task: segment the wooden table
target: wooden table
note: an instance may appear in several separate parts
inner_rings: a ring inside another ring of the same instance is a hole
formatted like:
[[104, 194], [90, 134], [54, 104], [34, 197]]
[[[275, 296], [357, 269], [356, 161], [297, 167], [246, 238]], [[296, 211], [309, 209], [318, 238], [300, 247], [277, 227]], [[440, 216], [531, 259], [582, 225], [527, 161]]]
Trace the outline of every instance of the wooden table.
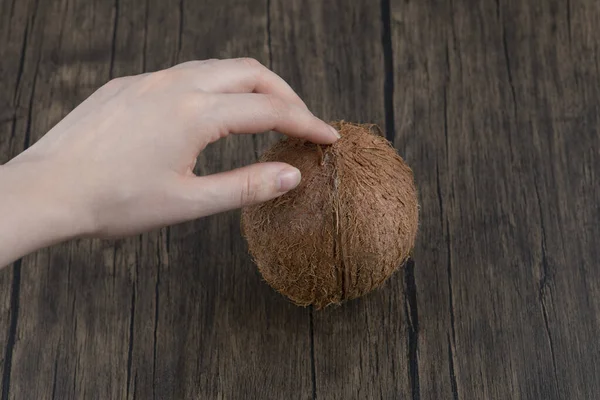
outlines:
[[[239, 212], [232, 212], [118, 241], [78, 240], [26, 257], [0, 272], [0, 343], [3, 399], [591, 399], [600, 397], [600, 97], [600, 3], [595, 0], [351, 0], [344, 1], [292, 0], [145, 0], [0, 0], [0, 163], [4, 163], [33, 143], [109, 78], [161, 69], [186, 60], [254, 56], [286, 79], [322, 118], [378, 123], [414, 170], [420, 194], [421, 226], [413, 260], [378, 292], [360, 300], [319, 312], [293, 306], [263, 283], [247, 252], [239, 227]], [[199, 173], [211, 173], [250, 164], [277, 136], [271, 135], [232, 137], [210, 147], [198, 160]]]

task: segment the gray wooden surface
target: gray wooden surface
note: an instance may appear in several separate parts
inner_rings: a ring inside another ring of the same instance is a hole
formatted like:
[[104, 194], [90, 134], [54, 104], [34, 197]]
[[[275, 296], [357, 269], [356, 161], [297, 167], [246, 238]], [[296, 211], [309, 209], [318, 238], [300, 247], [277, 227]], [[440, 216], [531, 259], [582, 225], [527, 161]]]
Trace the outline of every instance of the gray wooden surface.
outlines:
[[[594, 0], [394, 0], [368, 1], [270, 0], [170, 1], [148, 0], [0, 0], [0, 163], [4, 163], [33, 143], [109, 78], [161, 69], [189, 59], [255, 57], [287, 80], [319, 117], [380, 124], [413, 169], [420, 194], [421, 228], [413, 259], [378, 291], [365, 298], [319, 312], [293, 306], [262, 282], [247, 253], [239, 228], [239, 212], [231, 212], [117, 241], [80, 240], [40, 251], [0, 271], [0, 361], [1, 399], [407, 399], [591, 399], [600, 396], [600, 117], [599, 23], [600, 3]], [[197, 172], [205, 174], [250, 164], [278, 135], [234, 136], [209, 147], [200, 157]]]

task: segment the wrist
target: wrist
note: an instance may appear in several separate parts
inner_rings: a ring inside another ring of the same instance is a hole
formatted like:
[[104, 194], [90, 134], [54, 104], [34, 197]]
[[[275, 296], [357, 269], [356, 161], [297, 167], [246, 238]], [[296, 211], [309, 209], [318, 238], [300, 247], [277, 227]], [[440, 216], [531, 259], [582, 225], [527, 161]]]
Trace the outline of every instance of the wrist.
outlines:
[[[42, 161], [19, 161], [0, 166], [0, 216], [0, 253], [11, 253], [15, 259], [31, 252], [83, 235], [87, 233], [86, 219], [70, 196], [67, 182], [62, 181], [51, 167]], [[3, 255], [0, 255], [0, 265], [2, 260]], [[3, 260], [8, 263], [13, 260]]]

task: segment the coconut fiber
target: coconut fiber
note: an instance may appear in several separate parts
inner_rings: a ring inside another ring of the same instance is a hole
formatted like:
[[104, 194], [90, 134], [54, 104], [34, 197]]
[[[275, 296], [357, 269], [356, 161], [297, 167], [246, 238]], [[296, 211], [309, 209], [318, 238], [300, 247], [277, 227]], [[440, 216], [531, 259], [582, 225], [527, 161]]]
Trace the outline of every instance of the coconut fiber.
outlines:
[[388, 141], [377, 133], [376, 125], [360, 125], [341, 121], [332, 124], [341, 134], [342, 138], [330, 146], [316, 145], [302, 140], [290, 138], [277, 143], [262, 156], [261, 162], [276, 161], [292, 164], [302, 172], [302, 181], [297, 188], [278, 198], [262, 204], [245, 208], [242, 213], [242, 229], [248, 243], [249, 250], [266, 282], [300, 306], [314, 305], [318, 309], [364, 295], [381, 285], [391, 274], [407, 260], [414, 244], [418, 226], [418, 202], [412, 172]]

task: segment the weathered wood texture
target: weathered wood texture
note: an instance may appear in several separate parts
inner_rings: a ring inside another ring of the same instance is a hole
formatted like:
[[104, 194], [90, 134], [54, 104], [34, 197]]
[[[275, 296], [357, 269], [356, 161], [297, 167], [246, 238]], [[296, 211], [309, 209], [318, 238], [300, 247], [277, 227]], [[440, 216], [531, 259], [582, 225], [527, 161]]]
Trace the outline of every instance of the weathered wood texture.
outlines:
[[516, 1], [476, 2], [393, 1], [391, 8], [396, 142], [414, 168], [420, 187], [423, 219], [419, 245], [414, 254], [419, 327], [417, 358], [422, 398], [466, 398], [582, 399], [600, 396], [600, 368], [595, 360], [600, 354], [600, 268], [598, 254], [600, 212], [598, 183], [600, 139], [598, 127], [600, 85], [597, 64], [600, 42], [593, 28], [600, 15], [597, 1]]
[[[120, 241], [79, 240], [32, 254], [0, 272], [1, 399], [167, 399], [199, 398], [346, 399], [353, 398], [472, 399], [588, 399], [600, 396], [600, 255], [598, 250], [600, 233], [600, 71], [598, 67], [600, 40], [594, 29], [600, 19], [600, 4], [593, 0], [412, 1], [225, 0], [215, 1], [0, 0], [0, 163], [4, 163], [30, 145], [109, 78], [161, 69], [185, 60], [250, 56], [259, 59], [289, 81], [316, 114], [326, 118], [378, 123], [413, 168], [420, 193], [422, 228], [412, 262], [388, 281], [384, 288], [361, 300], [318, 312], [293, 306], [263, 283], [249, 258], [239, 230], [239, 212], [230, 212]], [[200, 156], [197, 173], [206, 174], [250, 164], [278, 135], [236, 136], [212, 145]]]

